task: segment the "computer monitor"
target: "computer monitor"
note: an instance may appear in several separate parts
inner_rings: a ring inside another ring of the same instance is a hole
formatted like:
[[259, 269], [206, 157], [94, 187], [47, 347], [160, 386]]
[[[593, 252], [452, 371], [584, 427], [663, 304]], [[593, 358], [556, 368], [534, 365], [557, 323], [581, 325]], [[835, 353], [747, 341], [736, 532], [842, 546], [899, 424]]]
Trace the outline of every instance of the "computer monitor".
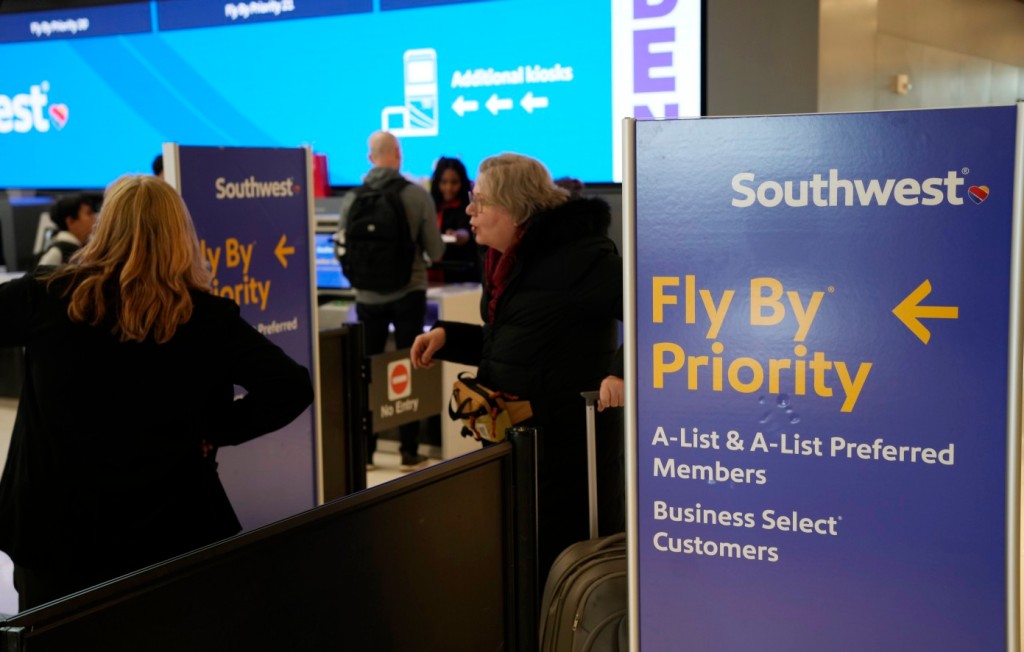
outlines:
[[35, 253], [39, 250], [47, 230], [54, 226], [48, 214], [54, 200], [49, 197], [22, 197], [6, 198], [0, 194], [0, 243], [3, 253], [0, 257], [9, 272], [29, 271], [33, 268]]
[[327, 294], [351, 295], [353, 291], [351, 284], [343, 272], [340, 263], [335, 255], [334, 238], [333, 232], [316, 232], [314, 238], [317, 286], [318, 293]]

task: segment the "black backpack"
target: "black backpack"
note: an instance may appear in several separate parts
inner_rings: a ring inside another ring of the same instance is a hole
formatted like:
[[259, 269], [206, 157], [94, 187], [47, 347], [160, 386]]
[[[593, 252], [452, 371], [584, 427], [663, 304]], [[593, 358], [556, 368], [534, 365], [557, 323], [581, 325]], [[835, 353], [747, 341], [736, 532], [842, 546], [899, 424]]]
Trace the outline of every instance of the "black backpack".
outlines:
[[47, 246], [33, 257], [32, 269], [39, 268], [39, 263], [43, 256], [52, 249], [56, 248], [60, 250], [62, 259], [58, 266], [66, 264], [72, 255], [82, 247], [71, 242], [61, 241], [54, 241]]
[[370, 187], [364, 184], [355, 190], [355, 198], [348, 211], [344, 236], [345, 240], [340, 258], [344, 274], [356, 289], [380, 292], [392, 292], [402, 289], [410, 282], [416, 248], [399, 194], [409, 182], [403, 178], [398, 178], [379, 188]]

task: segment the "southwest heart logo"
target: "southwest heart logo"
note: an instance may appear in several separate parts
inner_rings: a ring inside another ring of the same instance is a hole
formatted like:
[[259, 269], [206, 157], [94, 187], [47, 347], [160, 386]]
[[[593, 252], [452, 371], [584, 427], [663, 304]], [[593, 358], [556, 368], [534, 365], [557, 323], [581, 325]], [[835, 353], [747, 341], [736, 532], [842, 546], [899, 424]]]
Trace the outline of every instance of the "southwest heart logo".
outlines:
[[58, 129], [62, 129], [67, 124], [69, 116], [69, 110], [66, 104], [51, 104], [48, 108], [49, 117], [55, 122]]
[[975, 204], [980, 204], [986, 200], [989, 195], [989, 188], [986, 186], [970, 186], [968, 189], [968, 195]]

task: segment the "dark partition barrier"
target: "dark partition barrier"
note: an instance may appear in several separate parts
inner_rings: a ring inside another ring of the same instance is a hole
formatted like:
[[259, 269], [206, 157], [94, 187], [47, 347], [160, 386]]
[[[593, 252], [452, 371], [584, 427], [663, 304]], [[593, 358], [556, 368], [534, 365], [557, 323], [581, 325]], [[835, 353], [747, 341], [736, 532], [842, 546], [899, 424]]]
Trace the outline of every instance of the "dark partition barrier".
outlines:
[[535, 480], [533, 436], [517, 432], [515, 446], [506, 442], [435, 466], [18, 615], [0, 623], [0, 648], [5, 652], [84, 650], [126, 651], [323, 650], [395, 651], [442, 650], [447, 652], [491, 650], [529, 650], [535, 647], [536, 590], [534, 508], [520, 500], [523, 493], [531, 502]]
[[[23, 272], [33, 267], [34, 251], [40, 232], [40, 221], [44, 212], [48, 211], [52, 203], [51, 199], [38, 197], [10, 199], [0, 190], [0, 264], [4, 265], [9, 272]], [[21, 348], [0, 348], [0, 397], [18, 397], [24, 378], [24, 358]]]
[[543, 579], [538, 576], [537, 523], [537, 459], [536, 430], [526, 427], [516, 427], [508, 430], [508, 438], [512, 442], [513, 468], [511, 494], [513, 502], [511, 511], [514, 519], [513, 529], [515, 552], [509, 557], [515, 567], [514, 592], [516, 623], [515, 644], [506, 648], [523, 652], [536, 650], [539, 637], [538, 633], [540, 601], [540, 592], [543, 586]]
[[337, 328], [319, 331], [319, 374], [320, 378], [322, 431], [321, 469], [324, 503], [366, 488], [365, 460], [369, 424], [364, 337], [362, 323], [350, 323]]

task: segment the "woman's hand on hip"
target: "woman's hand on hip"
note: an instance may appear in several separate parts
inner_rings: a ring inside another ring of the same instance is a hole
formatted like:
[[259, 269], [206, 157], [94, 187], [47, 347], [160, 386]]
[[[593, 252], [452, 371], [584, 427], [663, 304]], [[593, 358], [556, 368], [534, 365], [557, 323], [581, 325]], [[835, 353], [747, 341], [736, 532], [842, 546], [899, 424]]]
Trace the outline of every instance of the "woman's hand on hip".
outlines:
[[606, 408], [621, 407], [624, 405], [624, 382], [622, 378], [615, 376], [609, 375], [602, 381], [599, 392], [599, 398], [597, 406], [598, 412], [602, 411]]

